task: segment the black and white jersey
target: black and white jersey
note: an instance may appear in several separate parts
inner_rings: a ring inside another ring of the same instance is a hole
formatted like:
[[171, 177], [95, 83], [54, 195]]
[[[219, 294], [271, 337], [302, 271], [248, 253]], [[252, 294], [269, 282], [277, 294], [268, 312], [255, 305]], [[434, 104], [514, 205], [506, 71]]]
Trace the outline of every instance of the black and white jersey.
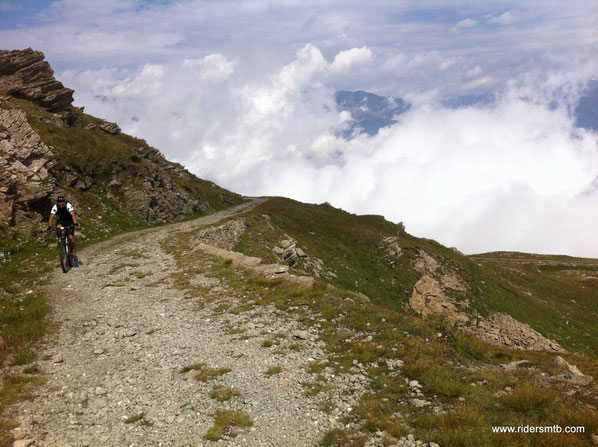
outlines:
[[55, 204], [51, 210], [51, 214], [57, 215], [59, 222], [64, 223], [72, 223], [73, 221], [72, 217], [71, 212], [74, 211], [74, 207], [68, 202], [67, 202], [65, 207], [60, 208]]

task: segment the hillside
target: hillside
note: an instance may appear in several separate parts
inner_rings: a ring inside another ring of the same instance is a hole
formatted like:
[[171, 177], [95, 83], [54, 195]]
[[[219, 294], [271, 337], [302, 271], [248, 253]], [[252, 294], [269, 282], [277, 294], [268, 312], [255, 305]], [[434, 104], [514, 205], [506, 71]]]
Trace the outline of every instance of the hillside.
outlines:
[[[336, 446], [588, 446], [598, 442], [598, 287], [598, 260], [504, 252], [466, 256], [435, 241], [411, 236], [402, 225], [374, 215], [358, 216], [325, 204], [308, 204], [278, 197], [247, 199], [196, 177], [142, 140], [123, 134], [117, 126], [72, 107], [72, 91], [57, 82], [40, 52], [0, 52], [0, 357], [3, 367], [0, 395], [0, 445], [172, 445], [219, 445]], [[80, 213], [83, 266], [65, 275], [57, 270], [54, 241], [41, 235], [52, 200], [65, 194]], [[492, 426], [582, 426], [581, 433], [519, 434], [492, 433]]]
[[[527, 264], [498, 264], [486, 255], [467, 257], [432, 240], [412, 237], [399, 225], [386, 221], [381, 216], [357, 216], [326, 205], [307, 205], [279, 197], [257, 207], [248, 218], [247, 230], [236, 248], [241, 251], [267, 259], [276, 260], [275, 246], [281, 246], [283, 240], [291, 238], [308, 257], [297, 257], [292, 269], [320, 276], [335, 285], [364, 293], [376, 304], [391, 305], [394, 309], [411, 308], [423, 314], [437, 314], [490, 342], [500, 345], [530, 349], [567, 350], [598, 358], [598, 326], [594, 309], [598, 298], [598, 290], [594, 286], [598, 270], [598, 260], [520, 254]], [[499, 314], [508, 314], [523, 324], [518, 326], [506, 324], [502, 326], [492, 319]], [[312, 259], [322, 260], [321, 266], [316, 268]], [[490, 327], [486, 322], [494, 322], [496, 327]]]
[[[36, 396], [33, 402], [21, 402], [7, 409], [8, 441], [14, 437], [44, 445], [153, 445], [161, 443], [176, 445], [218, 445], [327, 446], [589, 446], [598, 428], [596, 383], [591, 376], [598, 376], [598, 361], [585, 355], [518, 349], [483, 343], [435, 315], [422, 318], [398, 298], [385, 297], [383, 281], [365, 281], [389, 267], [399, 251], [369, 245], [388, 230], [401, 230], [401, 252], [414, 251], [413, 261], [446, 262], [438, 253], [460, 257], [455, 251], [404, 234], [401, 227], [374, 216], [353, 216], [326, 205], [308, 205], [279, 198], [263, 198], [198, 219], [126, 234], [83, 250], [84, 266], [65, 275], [55, 270], [44, 290], [52, 305], [57, 334], [33, 357], [23, 358], [9, 369], [10, 384]], [[490, 427], [527, 426], [583, 427], [584, 433], [516, 434], [493, 433]], [[410, 275], [395, 276], [395, 287], [417, 282], [418, 267], [411, 273], [408, 262], [401, 268]], [[280, 231], [279, 225], [296, 229], [295, 239]], [[367, 250], [357, 262], [348, 259], [360, 250]], [[263, 259], [238, 252], [262, 251]], [[296, 235], [313, 236], [307, 244]], [[301, 228], [306, 219], [319, 223]], [[348, 237], [355, 230], [365, 238]]]
[[0, 240], [0, 251], [5, 256], [27, 237], [37, 234], [42, 230], [52, 204], [58, 195], [65, 195], [75, 206], [85, 227], [85, 235], [91, 240], [96, 240], [106, 233], [111, 233], [149, 223], [157, 223], [193, 215], [202, 215], [241, 202], [241, 196], [225, 190], [210, 182], [195, 177], [180, 165], [167, 161], [161, 153], [143, 140], [123, 134], [116, 124], [83, 113], [82, 109], [72, 107], [72, 90], [66, 88], [54, 78], [53, 72], [41, 53], [30, 49], [21, 51], [0, 51], [0, 192]]

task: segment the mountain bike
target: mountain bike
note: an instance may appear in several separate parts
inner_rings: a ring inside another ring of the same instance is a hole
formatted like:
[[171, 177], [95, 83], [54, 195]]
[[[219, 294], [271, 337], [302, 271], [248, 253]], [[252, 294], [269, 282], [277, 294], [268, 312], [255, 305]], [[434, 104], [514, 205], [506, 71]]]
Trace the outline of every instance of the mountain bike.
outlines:
[[[67, 231], [75, 227], [71, 225], [64, 227], [58, 227], [55, 229], [59, 232], [58, 241], [58, 247], [60, 264], [62, 269], [65, 274], [74, 266], [74, 256], [72, 253], [71, 242], [67, 235]], [[50, 231], [55, 231], [53, 230], [47, 230]]]

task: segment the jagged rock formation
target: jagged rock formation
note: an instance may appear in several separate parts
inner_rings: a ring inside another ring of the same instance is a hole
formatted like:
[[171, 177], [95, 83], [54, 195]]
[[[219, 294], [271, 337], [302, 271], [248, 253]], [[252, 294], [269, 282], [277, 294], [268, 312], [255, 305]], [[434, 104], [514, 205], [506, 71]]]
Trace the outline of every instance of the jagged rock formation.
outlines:
[[132, 172], [125, 170], [115, 175], [108, 184], [107, 197], [112, 200], [125, 206], [129, 213], [143, 217], [146, 221], [161, 221], [194, 213], [200, 211], [208, 211], [209, 207], [192, 198], [186, 191], [177, 186], [173, 179], [164, 173], [162, 168], [158, 165], [148, 169], [141, 178], [131, 178]]
[[380, 240], [378, 244], [378, 248], [383, 251], [385, 257], [389, 265], [391, 266], [395, 265], [398, 259], [402, 255], [402, 251], [398, 243], [398, 236], [389, 236], [391, 237], [386, 237]]
[[303, 273], [310, 274], [317, 278], [323, 277], [329, 279], [336, 278], [337, 275], [333, 272], [325, 268], [322, 260], [316, 257], [307, 255], [298, 245], [297, 241], [287, 235], [288, 239], [283, 240], [276, 246], [272, 250], [273, 254], [277, 257], [280, 262], [286, 263], [289, 267], [293, 267], [297, 268], [299, 272]]
[[74, 90], [66, 88], [59, 81], [54, 78], [54, 73], [49, 64], [45, 61], [43, 53], [30, 48], [23, 50], [16, 50], [12, 51], [0, 50], [0, 93], [26, 99], [45, 108], [53, 113], [70, 112]]
[[437, 273], [442, 263], [420, 248], [412, 266], [423, 275], [413, 288], [412, 295], [409, 301], [409, 306], [418, 313], [425, 317], [435, 315], [443, 317], [447, 322], [461, 328], [466, 332], [487, 343], [525, 350], [543, 350], [559, 352], [564, 352], [563, 348], [556, 342], [545, 337], [530, 326], [517, 320], [508, 314], [495, 312], [483, 318], [469, 308], [469, 303], [467, 299], [460, 300], [453, 297], [465, 296], [468, 289], [460, 277], [454, 272], [442, 274]]
[[109, 134], [115, 135], [120, 134], [122, 130], [120, 128], [117, 124], [117, 123], [108, 122], [106, 121], [98, 126], [96, 123], [90, 123], [84, 127], [86, 128], [84, 129], [90, 130], [99, 129]]
[[428, 254], [425, 250], [419, 249], [413, 264], [414, 269], [423, 274], [419, 281], [415, 285], [409, 303], [410, 307], [425, 317], [432, 315], [439, 315], [445, 318], [450, 324], [465, 323], [469, 321], [469, 318], [465, 311], [468, 306], [467, 300], [458, 301], [447, 294], [451, 292], [465, 297], [467, 289], [463, 282], [454, 275], [438, 275], [437, 271], [440, 265], [438, 261]]
[[424, 250], [419, 249], [413, 265], [414, 268], [421, 273], [434, 273], [439, 266], [438, 262]]
[[469, 319], [466, 314], [460, 311], [461, 304], [446, 295], [443, 290], [441, 283], [428, 275], [424, 275], [415, 285], [413, 291], [409, 304], [416, 312], [420, 313], [425, 317], [432, 315], [440, 315], [447, 319], [449, 323], [454, 324], [458, 322], [467, 322]]
[[306, 258], [307, 256], [302, 249], [297, 246], [297, 241], [291, 238], [280, 241], [279, 246], [274, 247], [272, 250], [275, 255], [282, 261], [283, 261], [291, 267], [295, 266], [296, 263], [299, 258]]
[[27, 122], [25, 113], [18, 110], [8, 110], [0, 109], [0, 221], [10, 226], [15, 226], [24, 232], [29, 226], [23, 224], [32, 219], [39, 220], [45, 201], [54, 189], [56, 182], [49, 172], [56, 162], [52, 151], [40, 138]]

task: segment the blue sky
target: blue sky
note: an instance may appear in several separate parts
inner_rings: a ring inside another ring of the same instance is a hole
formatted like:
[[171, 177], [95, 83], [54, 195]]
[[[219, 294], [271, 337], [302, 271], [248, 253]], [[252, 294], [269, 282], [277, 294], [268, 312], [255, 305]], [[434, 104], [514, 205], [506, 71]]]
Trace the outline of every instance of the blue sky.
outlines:
[[[13, 2], [0, 0], [0, 42], [5, 50], [30, 47], [43, 51], [61, 81], [75, 90], [75, 103], [95, 115], [117, 122], [126, 131], [143, 138], [198, 175], [245, 194], [283, 195], [310, 202], [328, 201], [352, 212], [382, 214], [391, 220], [404, 221], [409, 231], [472, 252], [503, 249], [598, 255], [598, 239], [592, 235], [598, 222], [594, 192], [598, 169], [596, 134], [575, 128], [570, 112], [590, 80], [598, 78], [598, 3], [592, 0], [554, 1], [331, 1], [192, 1], [149, 2], [144, 0], [94, 2], [75, 0]], [[413, 105], [401, 122], [373, 137], [363, 136], [348, 142], [334, 136], [352, 118], [334, 109], [335, 90], [362, 90], [403, 98]], [[456, 110], [442, 106], [453, 97], [492, 93], [498, 101]]]

